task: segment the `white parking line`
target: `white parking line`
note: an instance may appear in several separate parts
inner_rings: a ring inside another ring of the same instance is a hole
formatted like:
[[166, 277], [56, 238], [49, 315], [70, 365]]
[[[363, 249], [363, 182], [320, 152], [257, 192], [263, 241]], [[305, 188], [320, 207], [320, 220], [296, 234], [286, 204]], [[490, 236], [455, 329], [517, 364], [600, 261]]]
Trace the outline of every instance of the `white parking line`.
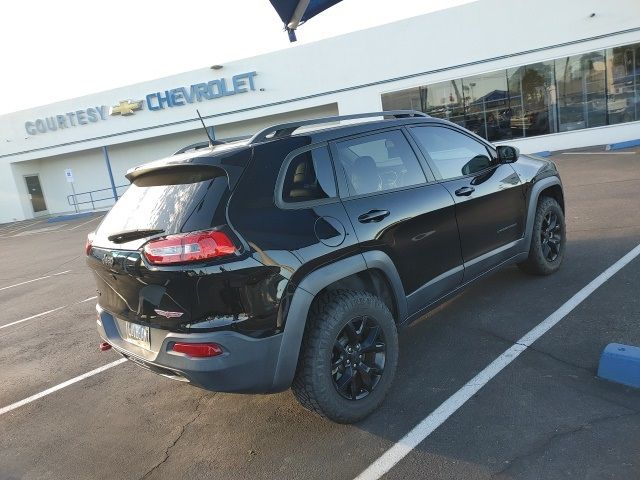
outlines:
[[21, 225], [17, 228], [12, 228], [12, 227], [6, 230], [1, 232], [2, 233], [1, 237], [4, 237], [9, 236], [18, 231], [23, 230], [39, 223], [43, 223], [45, 221], [43, 220], [37, 220], [27, 224]]
[[41, 398], [64, 388], [68, 386], [105, 371], [111, 368], [127, 361], [127, 359], [123, 358], [73, 378], [36, 394], [2, 408], [0, 408], [0, 416], [27, 404], [35, 401]]
[[0, 329], [2, 329], [21, 323], [25, 322], [29, 320], [44, 316], [45, 315], [58, 311], [67, 307], [67, 305], [63, 305], [65, 306], [58, 307], [29, 317], [9, 323], [9, 324], [2, 325], [1, 324]]
[[68, 229], [69, 231], [74, 230], [91, 222], [97, 219], [103, 218], [101, 217], [104, 215], [100, 215], [80, 224]]
[[[59, 307], [58, 307], [29, 317], [12, 322], [4, 325], [0, 325], [0, 329], [2, 329], [31, 320], [37, 318], [41, 317], [68, 307], [69, 305], [64, 305]], [[94, 300], [98, 297], [94, 296], [77, 302], [75, 302], [70, 305], [75, 305], [87, 302], [93, 300]]]
[[66, 271], [60, 272], [53, 274], [40, 277], [30, 280], [11, 285], [3, 287], [0, 288], [0, 291], [27, 284], [30, 283], [49, 278], [65, 274], [70, 272], [72, 270], [68, 270]]
[[40, 234], [44, 233], [57, 232], [63, 229], [67, 224], [61, 224], [57, 223], [57, 224], [52, 225], [25, 231], [8, 236], [13, 237], [21, 237], [33, 235]]
[[386, 473], [432, 433], [484, 386], [537, 340], [560, 321], [610, 278], [630, 262], [640, 255], [640, 245], [638, 245], [579, 291], [552, 314], [522, 337], [511, 347], [503, 353], [425, 418], [358, 476], [355, 480], [377, 480]]

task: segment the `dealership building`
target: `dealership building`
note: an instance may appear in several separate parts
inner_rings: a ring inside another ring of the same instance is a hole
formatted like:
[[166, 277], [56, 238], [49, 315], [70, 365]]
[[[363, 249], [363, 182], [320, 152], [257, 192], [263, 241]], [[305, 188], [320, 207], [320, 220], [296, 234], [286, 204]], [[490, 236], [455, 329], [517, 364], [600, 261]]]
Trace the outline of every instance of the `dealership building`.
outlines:
[[0, 116], [0, 223], [72, 211], [74, 197], [82, 210], [107, 209], [126, 188], [125, 172], [135, 165], [170, 155], [183, 146], [206, 140], [196, 109], [201, 113], [208, 128], [218, 140], [248, 135], [267, 125], [300, 119], [395, 109], [413, 109], [456, 122], [493, 142], [517, 145], [525, 154], [640, 139], [640, 0], [553, 0], [523, 1], [481, 0], [465, 5], [252, 58], [240, 60]]

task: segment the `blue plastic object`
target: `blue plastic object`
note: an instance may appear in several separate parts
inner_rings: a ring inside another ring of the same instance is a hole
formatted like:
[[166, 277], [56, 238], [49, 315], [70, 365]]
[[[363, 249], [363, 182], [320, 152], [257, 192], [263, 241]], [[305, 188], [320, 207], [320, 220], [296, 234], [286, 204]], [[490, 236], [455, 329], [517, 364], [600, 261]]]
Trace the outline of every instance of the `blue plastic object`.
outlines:
[[606, 146], [606, 150], [615, 150], [633, 147], [640, 146], [640, 139], [637, 139], [633, 140], [625, 141], [623, 142], [613, 143]]
[[[290, 41], [295, 43], [296, 39], [295, 30], [297, 26], [303, 23], [343, 0], [269, 0], [283, 22]], [[301, 12], [298, 7], [304, 8]], [[291, 23], [295, 24], [290, 26]]]
[[53, 223], [57, 222], [74, 220], [83, 218], [91, 216], [95, 214], [95, 212], [83, 212], [79, 213], [67, 214], [56, 216], [57, 217], [52, 217], [47, 220], [47, 223]]
[[[285, 25], [288, 24], [292, 17], [296, 8], [300, 2], [299, 0], [270, 0], [270, 2], [278, 14]], [[300, 20], [302, 23], [317, 15], [327, 9], [340, 2], [342, 0], [310, 0]]]
[[640, 389], [640, 347], [626, 345], [615, 343], [611, 343], [606, 346], [601, 355], [598, 371], [598, 376], [604, 379]]
[[551, 152], [549, 151], [540, 151], [542, 152], [538, 152], [531, 154], [540, 157], [547, 157], [551, 156]]

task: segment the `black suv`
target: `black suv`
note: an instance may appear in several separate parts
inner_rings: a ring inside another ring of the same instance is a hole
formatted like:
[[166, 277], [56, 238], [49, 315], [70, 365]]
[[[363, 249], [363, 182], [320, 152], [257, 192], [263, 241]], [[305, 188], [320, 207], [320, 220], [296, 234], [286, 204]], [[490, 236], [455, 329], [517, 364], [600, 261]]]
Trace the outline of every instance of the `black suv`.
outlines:
[[[397, 328], [414, 320], [472, 282], [501, 266], [517, 263], [525, 272], [547, 275], [559, 269], [565, 250], [564, 202], [561, 181], [553, 162], [522, 155], [512, 146], [494, 146], [457, 125], [412, 111], [393, 111], [316, 119], [268, 127], [247, 140], [190, 146], [165, 159], [134, 168], [126, 174], [132, 184], [87, 241], [88, 266], [94, 271], [98, 292], [98, 330], [101, 337], [127, 359], [162, 375], [214, 391], [259, 393], [276, 392], [291, 388], [302, 405], [337, 422], [355, 422], [379, 407], [391, 385], [398, 360]], [[368, 119], [337, 126], [336, 121]]]

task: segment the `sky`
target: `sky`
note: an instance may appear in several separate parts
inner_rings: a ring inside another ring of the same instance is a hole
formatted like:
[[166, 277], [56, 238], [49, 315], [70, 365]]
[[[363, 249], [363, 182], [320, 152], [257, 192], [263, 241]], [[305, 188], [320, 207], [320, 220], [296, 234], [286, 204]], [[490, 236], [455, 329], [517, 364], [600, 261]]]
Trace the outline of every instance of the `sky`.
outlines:
[[467, 3], [474, 0], [344, 0], [297, 29], [298, 43], [290, 44], [280, 19], [268, 0], [183, 0], [179, 1], [151, 0], [110, 0], [101, 2], [84, 0], [3, 0], [3, 27], [0, 31], [0, 43], [3, 47], [0, 86], [3, 93], [0, 105], [0, 115], [136, 83], [287, 48]]

